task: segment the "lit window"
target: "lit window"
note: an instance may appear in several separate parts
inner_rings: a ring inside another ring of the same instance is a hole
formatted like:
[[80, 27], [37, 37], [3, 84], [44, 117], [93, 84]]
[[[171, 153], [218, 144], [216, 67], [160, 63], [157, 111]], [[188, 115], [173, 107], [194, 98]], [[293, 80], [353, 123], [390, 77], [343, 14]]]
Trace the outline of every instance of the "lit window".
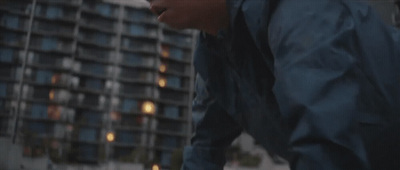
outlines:
[[61, 79], [61, 75], [59, 74], [54, 74], [51, 79], [51, 84], [58, 84], [59, 83]]
[[120, 120], [121, 118], [121, 117], [120, 113], [116, 112], [117, 111], [112, 111], [110, 114], [110, 116], [111, 120], [116, 121]]
[[113, 142], [115, 139], [115, 134], [113, 132], [109, 132], [106, 134], [106, 138], [108, 142]]
[[55, 91], [53, 88], [49, 93], [49, 100], [54, 100], [55, 96]]
[[164, 78], [160, 78], [158, 82], [159, 86], [161, 87], [165, 87], [167, 84], [167, 80]]
[[161, 64], [159, 68], [159, 71], [163, 73], [166, 72], [167, 68], [167, 65], [165, 64]]
[[170, 47], [165, 45], [162, 45], [161, 48], [161, 56], [165, 58], [168, 58], [170, 55]]
[[148, 114], [154, 114], [155, 112], [155, 108], [156, 110], [154, 103], [149, 101], [145, 101], [144, 103], [143, 101], [142, 108], [143, 109], [141, 109], [143, 113]]
[[152, 166], [152, 170], [160, 170], [160, 167], [159, 166], [155, 164], [155, 165]]
[[59, 120], [61, 116], [61, 110], [59, 106], [53, 105], [49, 105], [51, 106], [48, 106], [47, 110], [48, 118], [55, 120]]

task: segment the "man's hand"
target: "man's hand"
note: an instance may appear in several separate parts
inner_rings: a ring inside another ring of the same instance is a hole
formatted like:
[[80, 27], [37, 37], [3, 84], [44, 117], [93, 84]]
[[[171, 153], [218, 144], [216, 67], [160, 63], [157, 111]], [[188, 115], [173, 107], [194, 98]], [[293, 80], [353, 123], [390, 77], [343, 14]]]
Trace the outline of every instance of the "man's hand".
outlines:
[[226, 0], [150, 0], [150, 10], [155, 14], [159, 15], [158, 20], [167, 24], [172, 27], [179, 29], [193, 28], [201, 30], [213, 35], [216, 35], [219, 30], [226, 28], [229, 24], [229, 18], [228, 13], [226, 7]]

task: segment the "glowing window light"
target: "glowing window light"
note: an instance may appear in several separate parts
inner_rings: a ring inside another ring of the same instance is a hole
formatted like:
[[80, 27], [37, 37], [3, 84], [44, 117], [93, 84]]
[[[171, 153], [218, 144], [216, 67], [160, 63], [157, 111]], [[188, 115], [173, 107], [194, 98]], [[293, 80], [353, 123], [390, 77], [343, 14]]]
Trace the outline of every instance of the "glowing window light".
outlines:
[[154, 114], [155, 112], [155, 106], [153, 102], [147, 101], [145, 102], [143, 102], [142, 107], [141, 109], [143, 113], [148, 114]]
[[165, 87], [167, 83], [167, 80], [164, 78], [160, 78], [158, 83], [160, 87]]
[[54, 100], [55, 94], [55, 93], [54, 89], [50, 91], [49, 94], [49, 98], [50, 100]]
[[120, 113], [114, 111], [113, 110], [110, 114], [111, 119], [114, 121], [120, 120], [121, 116]]
[[164, 64], [161, 64], [159, 68], [159, 71], [163, 73], [166, 72], [167, 68], [168, 67]]
[[170, 56], [169, 47], [164, 45], [161, 47], [161, 56], [165, 58], [168, 58]]
[[106, 138], [108, 142], [113, 142], [115, 139], [115, 134], [113, 132], [109, 132], [106, 134]]
[[57, 84], [60, 80], [61, 76], [58, 74], [56, 74], [52, 76], [51, 80], [51, 84]]
[[160, 170], [160, 167], [156, 164], [155, 163], [152, 167], [152, 170]]

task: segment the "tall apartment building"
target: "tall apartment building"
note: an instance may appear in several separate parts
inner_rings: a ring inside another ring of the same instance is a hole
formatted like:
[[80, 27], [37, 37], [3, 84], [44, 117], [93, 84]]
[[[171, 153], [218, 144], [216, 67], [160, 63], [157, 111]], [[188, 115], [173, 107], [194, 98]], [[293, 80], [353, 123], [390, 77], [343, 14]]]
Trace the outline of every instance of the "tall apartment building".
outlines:
[[174, 30], [156, 22], [156, 18], [147, 9], [133, 5], [112, 3], [95, 0], [20, 0], [3, 2], [0, 9], [0, 135], [9, 138], [23, 147], [23, 154], [28, 157], [49, 155], [53, 162], [68, 163], [101, 163], [109, 160], [126, 161], [150, 160], [165, 167], [170, 166], [171, 155], [174, 150], [185, 145], [189, 138], [191, 123], [190, 109], [193, 81], [191, 61], [194, 32], [189, 30], [183, 31]]

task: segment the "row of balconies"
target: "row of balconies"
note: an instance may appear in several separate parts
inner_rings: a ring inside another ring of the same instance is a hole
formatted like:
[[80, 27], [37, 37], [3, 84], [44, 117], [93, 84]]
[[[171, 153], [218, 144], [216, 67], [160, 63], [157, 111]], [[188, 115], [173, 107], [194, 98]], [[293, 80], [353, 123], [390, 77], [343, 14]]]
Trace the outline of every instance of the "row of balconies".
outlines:
[[[85, 142], [101, 142], [105, 139], [99, 139], [100, 136], [106, 136], [99, 133], [105, 134], [102, 129], [104, 121], [103, 117], [105, 114], [92, 113], [88, 112], [76, 114], [73, 122], [64, 121], [60, 117], [66, 113], [55, 110], [56, 106], [51, 109], [49, 105], [46, 109], [46, 106], [42, 112], [40, 108], [33, 107], [36, 111], [32, 111], [31, 115], [25, 115], [29, 113], [27, 111], [23, 117], [23, 129], [29, 133], [44, 137], [52, 137], [62, 139], [73, 140]], [[165, 147], [174, 147], [178, 144], [177, 140], [172, 142], [170, 138], [179, 138], [179, 136], [184, 134], [186, 127], [185, 123], [177, 123], [173, 121], [156, 120], [151, 121], [152, 127], [155, 127], [155, 132], [171, 132], [179, 135], [174, 137], [170, 135], [155, 135], [162, 137], [154, 142], [150, 142]], [[140, 124], [139, 121], [143, 121], [143, 118], [139, 117], [135, 117], [133, 120], [129, 121], [131, 127], [135, 127], [135, 124], [138, 124], [135, 128], [114, 127], [114, 133], [116, 137], [116, 142], [129, 144], [130, 143], [134, 143], [138, 144], [140, 140], [133, 139], [133, 135], [145, 132], [147, 131], [147, 122]], [[131, 137], [126, 135], [131, 134]]]
[[[5, 98], [14, 98], [21, 94], [23, 100], [33, 100], [45, 102], [50, 102], [62, 104], [67, 104], [73, 107], [85, 107], [89, 108], [102, 110], [109, 107], [110, 103], [113, 108], [119, 108], [122, 112], [141, 111], [137, 108], [133, 107], [129, 109], [120, 102], [125, 102], [118, 99], [119, 98], [150, 98], [153, 92], [157, 99], [170, 101], [177, 102], [183, 105], [187, 104], [188, 98], [188, 94], [180, 92], [176, 92], [171, 90], [163, 89], [152, 91], [152, 88], [148, 86], [132, 85], [125, 85], [114, 91], [117, 91], [117, 97], [113, 97], [111, 101], [110, 97], [110, 93], [104, 92], [95, 92], [87, 90], [82, 89], [78, 90], [73, 90], [51, 88], [44, 86], [35, 86], [23, 85], [22, 91], [19, 91], [19, 86], [15, 83], [3, 83], [6, 89], [2, 92], [0, 97]], [[163, 116], [178, 117], [175, 115], [165, 115]]]
[[[108, 77], [115, 76], [125, 79], [144, 81], [152, 81], [152, 67], [154, 67], [155, 58], [144, 54], [123, 52], [122, 55], [115, 55], [114, 51], [101, 50], [97, 51], [93, 49], [82, 46], [78, 46], [78, 58], [87, 59], [93, 61], [97, 60], [97, 62], [81, 61], [78, 60], [74, 61], [70, 56], [60, 57], [67, 54], [56, 54], [36, 52], [29, 52], [27, 57], [26, 64], [39, 68], [43, 67], [54, 70], [63, 70], [67, 71], [71, 69], [77, 73], [84, 73]], [[179, 63], [165, 59], [162, 59], [160, 66], [160, 72], [167, 74], [169, 73], [173, 75], [181, 76], [185, 76], [189, 75], [189, 65]], [[24, 54], [22, 49], [4, 46], [0, 48], [0, 63], [22, 63], [24, 60]], [[111, 62], [119, 63], [119, 66], [113, 67]], [[14, 68], [10, 67], [8, 72], [12, 72]], [[103, 61], [103, 63], [99, 63], [99, 61]], [[2, 72], [6, 73], [7, 71]]]

